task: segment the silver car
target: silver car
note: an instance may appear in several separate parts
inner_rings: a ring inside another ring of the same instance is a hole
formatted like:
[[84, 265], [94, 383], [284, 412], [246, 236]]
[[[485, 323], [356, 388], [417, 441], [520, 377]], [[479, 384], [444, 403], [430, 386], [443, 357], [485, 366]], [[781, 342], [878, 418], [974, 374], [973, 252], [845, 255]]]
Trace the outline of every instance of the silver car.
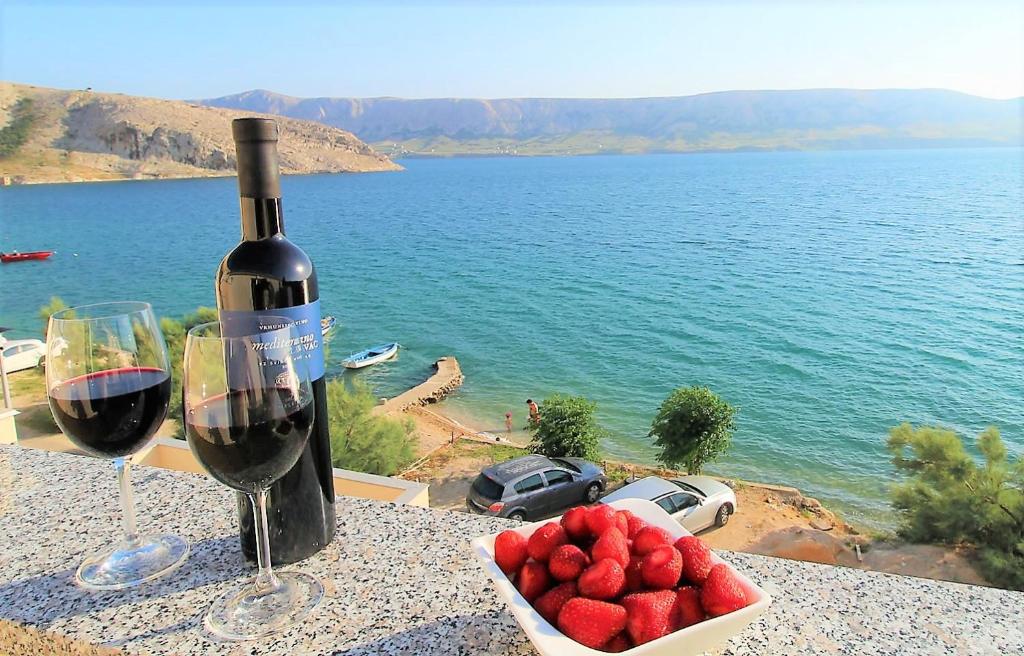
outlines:
[[668, 480], [652, 476], [630, 483], [606, 496], [601, 500], [606, 502], [629, 498], [640, 498], [655, 502], [692, 534], [713, 526], [724, 526], [738, 507], [734, 491], [722, 482], [706, 476], [685, 476]]
[[533, 520], [558, 514], [572, 506], [596, 501], [607, 485], [607, 479], [599, 466], [583, 459], [570, 457], [557, 458], [538, 455], [528, 455], [485, 468], [474, 481], [466, 500], [468, 510], [477, 514], [484, 514], [521, 520]]

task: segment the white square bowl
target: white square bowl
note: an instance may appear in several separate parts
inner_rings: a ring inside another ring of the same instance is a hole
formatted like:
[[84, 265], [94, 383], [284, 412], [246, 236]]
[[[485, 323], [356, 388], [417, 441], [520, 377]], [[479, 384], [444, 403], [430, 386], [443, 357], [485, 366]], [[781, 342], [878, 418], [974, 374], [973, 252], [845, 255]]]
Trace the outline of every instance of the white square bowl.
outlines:
[[[623, 652], [630, 656], [695, 656], [723, 643], [740, 632], [767, 609], [772, 600], [770, 595], [729, 564], [725, 563], [735, 574], [751, 603], [742, 609], [692, 625]], [[545, 656], [599, 656], [608, 652], [589, 648], [564, 635], [542, 617], [522, 596], [494, 561], [494, 543], [497, 533], [473, 539], [471, 545], [494, 584], [539, 653]], [[680, 525], [655, 503], [640, 499], [623, 499], [607, 504], [619, 510], [628, 510], [648, 523], [666, 529], [675, 539], [692, 534]], [[543, 524], [560, 521], [558, 517], [510, 529], [527, 538]], [[715, 564], [726, 562], [713, 553], [712, 560]]]

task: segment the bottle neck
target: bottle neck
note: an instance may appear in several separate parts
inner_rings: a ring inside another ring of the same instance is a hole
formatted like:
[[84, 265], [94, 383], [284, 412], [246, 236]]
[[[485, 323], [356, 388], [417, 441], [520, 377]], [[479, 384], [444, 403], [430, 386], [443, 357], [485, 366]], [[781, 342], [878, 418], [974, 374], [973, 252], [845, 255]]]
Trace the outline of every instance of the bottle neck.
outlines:
[[256, 198], [240, 197], [242, 236], [243, 241], [256, 241], [270, 238], [276, 235], [283, 234], [283, 218], [280, 198]]

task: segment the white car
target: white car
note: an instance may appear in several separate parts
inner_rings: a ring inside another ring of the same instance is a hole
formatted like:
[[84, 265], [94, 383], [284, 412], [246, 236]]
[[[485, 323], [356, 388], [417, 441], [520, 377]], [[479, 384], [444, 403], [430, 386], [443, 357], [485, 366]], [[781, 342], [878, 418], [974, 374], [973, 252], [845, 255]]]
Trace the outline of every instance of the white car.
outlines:
[[692, 534], [713, 526], [724, 526], [738, 507], [734, 491], [722, 482], [706, 476], [685, 476], [668, 480], [652, 476], [628, 484], [601, 499], [606, 502], [629, 498], [640, 498], [655, 502]]
[[37, 339], [22, 339], [20, 340], [6, 340], [2, 345], [5, 370], [9, 373], [36, 367], [45, 356], [45, 343]]

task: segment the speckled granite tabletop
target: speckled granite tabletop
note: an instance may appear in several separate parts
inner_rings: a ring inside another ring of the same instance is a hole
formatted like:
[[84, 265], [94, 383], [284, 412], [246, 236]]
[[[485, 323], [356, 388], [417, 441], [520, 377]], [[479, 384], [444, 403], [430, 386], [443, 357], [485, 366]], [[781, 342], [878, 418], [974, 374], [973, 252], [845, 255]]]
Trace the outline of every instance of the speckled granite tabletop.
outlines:
[[[202, 634], [200, 617], [227, 583], [250, 574], [239, 553], [231, 492], [206, 477], [137, 466], [134, 477], [140, 527], [172, 531], [191, 539], [194, 552], [178, 572], [131, 592], [91, 593], [75, 587], [72, 576], [83, 554], [109, 543], [120, 529], [114, 472], [110, 464], [78, 456], [0, 445], [0, 618], [140, 654], [492, 654], [502, 656], [535, 653], [469, 550], [469, 538], [499, 530], [505, 521], [350, 498], [339, 499], [337, 539], [328, 549], [295, 567], [320, 576], [327, 588], [327, 598], [312, 620], [275, 638], [246, 643], [219, 643]], [[722, 654], [747, 655], [776, 654], [1024, 654], [1024, 594], [727, 552], [724, 556], [772, 593], [776, 601], [765, 615], [720, 650]]]

